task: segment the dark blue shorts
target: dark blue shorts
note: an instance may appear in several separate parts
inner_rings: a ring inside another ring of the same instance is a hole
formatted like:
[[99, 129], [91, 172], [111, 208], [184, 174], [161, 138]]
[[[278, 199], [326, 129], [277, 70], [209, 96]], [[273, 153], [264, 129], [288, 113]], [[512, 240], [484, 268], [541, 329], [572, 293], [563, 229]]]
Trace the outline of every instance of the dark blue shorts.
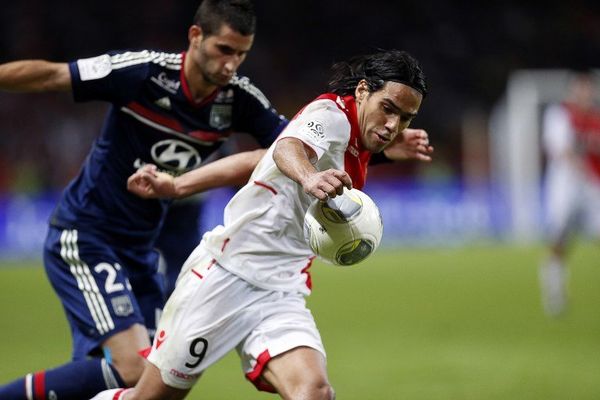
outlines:
[[44, 248], [44, 263], [47, 275], [54, 289], [61, 300], [71, 327], [73, 339], [73, 359], [77, 360], [100, 351], [100, 346], [106, 339], [136, 323], [142, 323], [152, 335], [164, 303], [163, 286], [157, 271], [158, 255], [154, 250], [139, 250], [114, 245], [100, 235], [73, 229], [62, 229], [50, 226]]

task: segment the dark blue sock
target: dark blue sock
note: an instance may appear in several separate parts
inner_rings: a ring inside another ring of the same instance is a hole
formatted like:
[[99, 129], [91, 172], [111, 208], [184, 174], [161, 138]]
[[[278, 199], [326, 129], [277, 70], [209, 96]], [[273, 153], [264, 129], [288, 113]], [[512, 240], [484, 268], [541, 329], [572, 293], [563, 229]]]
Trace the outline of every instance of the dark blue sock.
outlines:
[[5, 400], [49, 400], [53, 399], [68, 400], [76, 400], [89, 399], [99, 392], [111, 388], [124, 387], [124, 383], [116, 370], [103, 359], [90, 359], [88, 360], [72, 362], [53, 369], [29, 374], [6, 385], [0, 387], [0, 399]]

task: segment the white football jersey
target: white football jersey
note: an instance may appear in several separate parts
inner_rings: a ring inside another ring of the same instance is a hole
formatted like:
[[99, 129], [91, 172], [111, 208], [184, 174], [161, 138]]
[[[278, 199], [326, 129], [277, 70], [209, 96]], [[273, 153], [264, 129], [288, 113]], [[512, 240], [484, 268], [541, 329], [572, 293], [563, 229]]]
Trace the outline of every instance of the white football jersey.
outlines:
[[568, 110], [560, 104], [555, 104], [550, 106], [545, 110], [543, 118], [543, 132], [542, 141], [544, 149], [548, 156], [552, 158], [558, 158], [569, 152], [575, 152], [576, 141], [574, 129], [571, 124]]
[[[220, 225], [204, 235], [201, 245], [209, 251], [221, 266], [256, 286], [270, 290], [293, 291], [310, 294], [311, 282], [308, 270], [314, 256], [305, 240], [303, 228], [305, 212], [315, 198], [303, 192], [303, 188], [280, 171], [273, 160], [274, 143], [256, 168], [249, 181], [229, 202], [224, 211], [224, 226]], [[351, 96], [344, 97], [328, 94], [319, 97], [300, 111], [281, 134], [278, 140], [287, 137], [296, 137], [314, 149], [317, 159], [311, 161], [318, 170], [335, 169], [346, 170], [353, 180], [354, 188], [363, 186], [370, 153], [362, 148], [356, 114], [355, 102]]]
[[600, 235], [600, 216], [597, 205], [600, 201], [600, 180], [591, 177], [596, 171], [591, 168], [586, 168], [585, 159], [585, 146], [590, 144], [578, 137], [575, 124], [568, 108], [561, 104], [555, 104], [548, 107], [544, 113], [542, 142], [547, 158], [544, 192], [546, 209], [545, 214], [548, 236], [551, 241], [559, 241], [564, 240], [565, 235], [579, 223], [590, 233], [594, 235]]

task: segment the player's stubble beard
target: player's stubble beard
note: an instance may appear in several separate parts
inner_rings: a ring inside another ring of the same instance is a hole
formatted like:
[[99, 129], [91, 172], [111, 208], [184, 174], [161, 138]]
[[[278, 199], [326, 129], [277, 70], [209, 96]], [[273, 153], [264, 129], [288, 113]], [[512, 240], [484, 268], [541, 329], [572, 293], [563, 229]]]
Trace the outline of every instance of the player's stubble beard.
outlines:
[[215, 86], [218, 88], [222, 87], [228, 84], [231, 79], [227, 79], [227, 81], [218, 79], [219, 72], [209, 72], [209, 66], [211, 59], [206, 50], [202, 41], [198, 50], [200, 54], [199, 53], [199, 58], [200, 62], [197, 63], [197, 68], [201, 75], [206, 86]]
[[219, 88], [224, 86], [228, 84], [231, 79], [231, 78], [227, 79], [226, 81], [224, 80], [220, 80], [214, 76], [218, 74], [211, 74], [206, 71], [202, 69], [201, 68], [201, 72], [204, 80], [207, 84], [219, 87]]

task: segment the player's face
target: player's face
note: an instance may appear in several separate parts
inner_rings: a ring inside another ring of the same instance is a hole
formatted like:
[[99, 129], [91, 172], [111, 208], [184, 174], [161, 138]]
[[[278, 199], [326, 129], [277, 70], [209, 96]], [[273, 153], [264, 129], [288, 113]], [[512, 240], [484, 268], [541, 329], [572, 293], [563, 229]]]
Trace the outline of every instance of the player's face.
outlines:
[[190, 39], [191, 41], [190, 51], [194, 60], [197, 65], [197, 69], [202, 76], [205, 82], [212, 85], [223, 86], [229, 82], [245, 58], [253, 43], [254, 35], [245, 36], [232, 29], [224, 23], [216, 34], [209, 36], [203, 36], [200, 30], [198, 35]]
[[419, 110], [423, 96], [416, 90], [404, 84], [389, 81], [379, 90], [375, 92], [369, 92], [365, 81], [361, 81], [356, 90], [356, 98], [359, 126], [361, 130], [362, 143], [366, 149], [374, 153], [381, 151], [394, 140], [397, 135], [408, 126]]

